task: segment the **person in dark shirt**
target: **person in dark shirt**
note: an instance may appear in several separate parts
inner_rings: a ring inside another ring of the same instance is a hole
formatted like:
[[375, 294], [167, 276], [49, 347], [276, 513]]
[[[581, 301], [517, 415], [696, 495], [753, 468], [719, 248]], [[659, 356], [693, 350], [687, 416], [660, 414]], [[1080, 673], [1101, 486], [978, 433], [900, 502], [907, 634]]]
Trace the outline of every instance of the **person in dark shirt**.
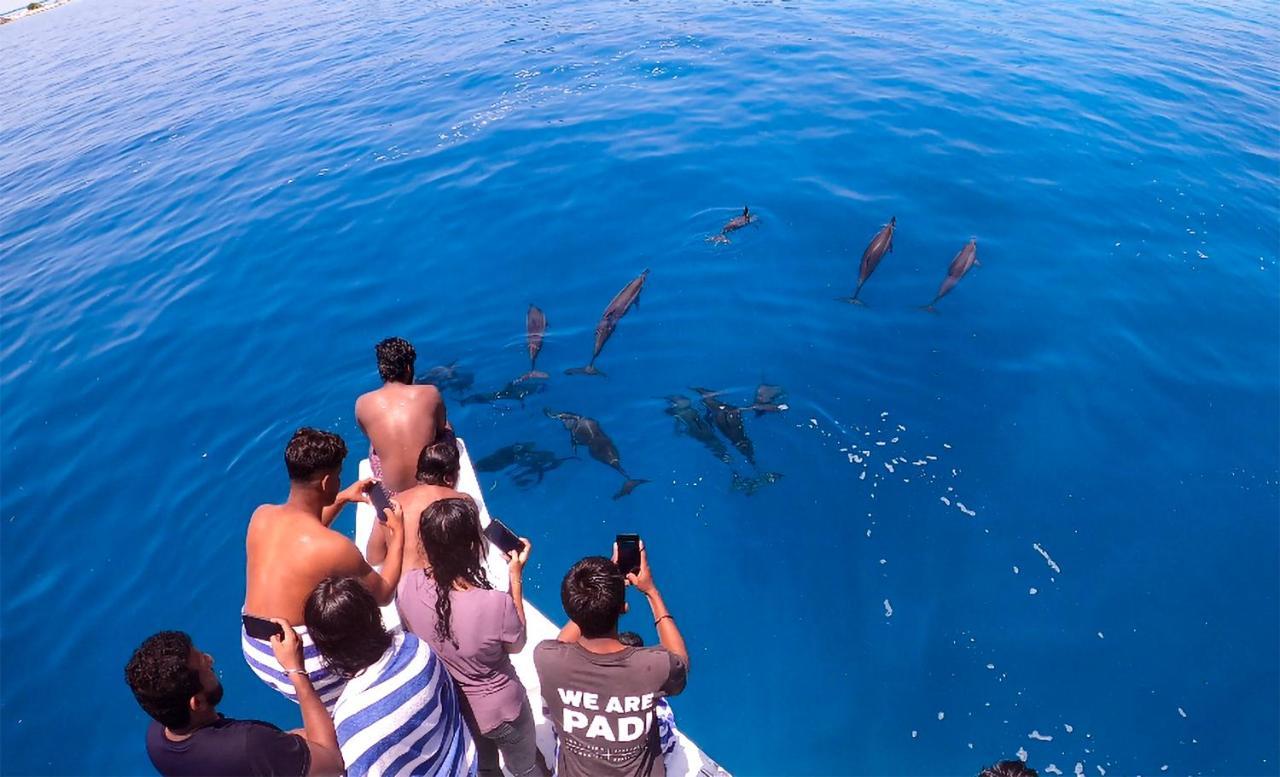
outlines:
[[[533, 657], [544, 702], [559, 743], [557, 774], [561, 777], [663, 777], [666, 773], [656, 711], [663, 698], [681, 693], [686, 684], [689, 660], [686, 645], [654, 582], [643, 543], [639, 572], [624, 575], [616, 565], [617, 549], [612, 560], [601, 557], [587, 557], [573, 566], [562, 581], [561, 598], [570, 620], [556, 640], [547, 640], [536, 646]], [[626, 610], [625, 585], [632, 585], [648, 598], [661, 647], [628, 647], [619, 638], [618, 619]]]
[[125, 678], [140, 706], [153, 720], [146, 733], [146, 750], [156, 770], [166, 777], [238, 777], [242, 775], [290, 775], [294, 777], [343, 774], [343, 764], [333, 723], [302, 667], [302, 646], [295, 632], [283, 620], [273, 619], [283, 630], [270, 641], [277, 657], [294, 684], [302, 713], [304, 729], [288, 733], [265, 721], [229, 719], [216, 711], [224, 690], [213, 668], [213, 657], [198, 650], [184, 631], [163, 631], [148, 638], [133, 654], [125, 669]]

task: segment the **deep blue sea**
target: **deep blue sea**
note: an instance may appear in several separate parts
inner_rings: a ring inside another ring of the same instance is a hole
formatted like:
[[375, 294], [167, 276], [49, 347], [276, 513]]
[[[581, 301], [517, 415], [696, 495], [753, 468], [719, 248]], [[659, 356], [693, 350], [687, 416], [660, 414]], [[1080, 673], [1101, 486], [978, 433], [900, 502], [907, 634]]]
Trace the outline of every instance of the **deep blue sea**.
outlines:
[[[607, 551], [615, 531], [639, 531], [694, 656], [690, 686], [674, 703], [681, 728], [736, 775], [964, 775], [1021, 750], [1042, 775], [1277, 774], [1280, 764], [1280, 16], [1270, 3], [965, 3], [388, 0], [164, 3], [81, 0], [0, 28], [0, 400], [2, 407], [0, 770], [7, 774], [148, 774], [141, 713], [121, 678], [130, 650], [156, 629], [185, 629], [218, 660], [227, 714], [298, 726], [296, 709], [251, 676], [238, 653], [244, 530], [253, 507], [285, 496], [282, 446], [300, 424], [338, 430], [351, 446], [350, 478], [365, 444], [351, 416], [355, 396], [377, 385], [372, 344], [392, 334], [415, 342], [422, 370], [454, 361], [475, 383], [447, 393], [451, 418], [477, 458], [519, 441], [565, 458], [570, 440], [544, 407], [597, 417], [643, 487], [615, 502], [618, 474], [582, 455], [536, 477], [483, 474], [490, 509], [535, 542], [529, 598], [557, 618], [559, 578], [577, 557]], [[675, 428], [663, 398], [702, 385], [743, 406], [761, 381], [786, 388], [789, 411], [745, 418], [760, 470], [783, 476], [747, 495], [730, 478], [759, 476], [736, 452], [729, 467]], [[523, 321], [529, 302], [547, 312], [546, 390], [518, 401], [462, 403], [528, 370]], [[597, 362], [607, 378], [564, 376], [590, 357], [595, 322], [616, 291], [647, 267], [649, 282]], [[850, 306], [863, 247], [894, 216], [896, 245]], [[971, 236], [981, 261], [931, 315], [921, 311]], [[761, 219], [723, 245], [706, 240], [747, 204]], [[626, 623], [652, 639], [646, 618]]]

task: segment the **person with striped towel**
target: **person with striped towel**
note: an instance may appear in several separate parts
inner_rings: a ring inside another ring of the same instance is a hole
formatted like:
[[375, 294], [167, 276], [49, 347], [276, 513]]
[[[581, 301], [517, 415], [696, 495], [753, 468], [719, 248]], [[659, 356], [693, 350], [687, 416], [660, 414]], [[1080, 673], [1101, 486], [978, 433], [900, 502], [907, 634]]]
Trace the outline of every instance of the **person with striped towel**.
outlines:
[[[386, 511], [385, 533], [389, 547], [395, 547], [380, 571], [371, 568], [350, 538], [329, 528], [346, 504], [368, 500], [367, 491], [374, 481], [366, 479], [340, 489], [341, 468], [347, 452], [343, 439], [330, 432], [303, 427], [292, 436], [284, 456], [291, 487], [285, 504], [259, 506], [250, 520], [246, 538], [246, 594], [241, 614], [260, 619], [282, 619], [295, 627], [304, 650], [304, 666], [312, 685], [330, 711], [342, 689], [342, 679], [326, 670], [303, 622], [303, 604], [319, 582], [332, 576], [356, 578], [382, 606], [394, 600], [403, 558], [403, 515], [397, 506]], [[242, 652], [247, 665], [267, 685], [297, 703], [294, 683], [276, 658], [269, 641], [261, 635], [254, 636], [242, 628]]]
[[307, 628], [327, 670], [345, 681], [332, 711], [340, 750], [349, 777], [474, 777], [477, 769], [476, 749], [461, 712], [457, 690], [442, 661], [416, 636], [398, 629], [389, 631], [384, 626], [377, 601], [357, 579], [333, 577], [322, 581], [306, 600], [304, 615]]

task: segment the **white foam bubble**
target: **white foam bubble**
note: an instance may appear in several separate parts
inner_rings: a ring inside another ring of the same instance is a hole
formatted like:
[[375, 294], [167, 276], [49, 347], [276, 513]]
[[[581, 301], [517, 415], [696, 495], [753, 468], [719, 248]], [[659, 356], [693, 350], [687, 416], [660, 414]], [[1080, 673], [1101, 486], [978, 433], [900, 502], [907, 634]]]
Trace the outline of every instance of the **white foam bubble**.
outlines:
[[944, 720], [945, 716], [945, 712], [941, 711], [940, 710], [937, 714], [937, 719], [940, 721]]
[[1028, 758], [1028, 754], [1024, 747], [1020, 747], [1016, 752], [1017, 757], [1023, 762], [1027, 762]]
[[988, 663], [987, 665], [986, 663], [986, 669], [990, 670], [994, 670], [996, 666], [992, 663]]
[[1012, 569], [1014, 574], [1019, 574], [1019, 567], [1015, 564]]
[[911, 735], [912, 738], [914, 739], [918, 737], [918, 731], [916, 730], [912, 730]]
[[1061, 569], [1039, 543], [1033, 543], [1033, 547], [1045, 560], [1051, 569], [1057, 574], [1061, 574]]
[[1070, 724], [1064, 724], [1064, 728], [1067, 733], [1073, 733], [1074, 729], [1074, 727]]
[[943, 504], [949, 506], [951, 505], [951, 501], [946, 497], [944, 496], [940, 496], [942, 497], [939, 497]]
[[889, 463], [884, 463], [884, 467], [888, 470], [888, 472], [892, 473], [895, 471], [893, 465]]
[[1063, 773], [1061, 769], [1057, 767], [1055, 763], [1050, 763], [1045, 769], [1046, 773], [1051, 774], [1058, 775], [1062, 775]]
[[1097, 637], [1100, 639], [1105, 639], [1103, 632], [1099, 631], [1097, 633]]
[[1095, 767], [1098, 771], [1101, 777], [1105, 777], [1107, 771], [1100, 765], [1095, 765]]
[[1177, 711], [1182, 718], [1188, 718], [1187, 714], [1182, 707], [1177, 707]]
[[884, 610], [884, 614], [886, 618], [893, 616], [894, 611], [889, 599], [885, 598], [883, 602]]
[[1029, 595], [1033, 595], [1033, 596], [1038, 594], [1038, 589], [1034, 587], [1030, 587], [1029, 590]]
[[1053, 738], [1052, 735], [1045, 735], [1040, 733], [1038, 729], [1032, 731], [1028, 736], [1029, 738], [1034, 739], [1040, 741], [1052, 741]]

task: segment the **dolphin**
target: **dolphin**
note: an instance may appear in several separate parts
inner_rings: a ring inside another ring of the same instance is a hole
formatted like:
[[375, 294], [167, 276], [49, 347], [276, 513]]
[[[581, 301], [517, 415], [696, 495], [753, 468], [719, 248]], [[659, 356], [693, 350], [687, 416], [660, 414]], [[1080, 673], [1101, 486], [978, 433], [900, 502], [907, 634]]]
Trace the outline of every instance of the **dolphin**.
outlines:
[[759, 217], [749, 212], [749, 207], [744, 206], [742, 213], [732, 219], [723, 226], [720, 233], [709, 238], [712, 243], [725, 244], [729, 243], [728, 233], [735, 231], [757, 221]]
[[677, 431], [681, 431], [703, 444], [718, 459], [727, 464], [730, 464], [730, 457], [722, 442], [716, 436], [714, 430], [704, 417], [692, 405], [691, 400], [682, 395], [671, 395], [666, 398], [668, 405], [664, 412], [674, 417], [677, 422]]
[[934, 305], [955, 287], [959, 282], [974, 265], [979, 265], [976, 253], [976, 239], [972, 239], [954, 257], [949, 267], [947, 276], [942, 283], [934, 299], [921, 309], [931, 312], [936, 312]]
[[769, 412], [780, 412], [790, 408], [785, 402], [778, 402], [785, 394], [785, 390], [781, 387], [762, 383], [757, 387], [753, 404], [750, 409], [754, 410], [757, 417]]
[[479, 472], [497, 472], [515, 464], [528, 451], [534, 451], [535, 445], [531, 442], [521, 442], [506, 446], [474, 462], [474, 468]]
[[740, 409], [727, 404], [718, 398], [717, 393], [704, 388], [695, 387], [691, 389], [700, 394], [707, 409], [707, 417], [713, 424], [754, 467], [754, 447], [745, 432]]
[[758, 490], [765, 485], [776, 482], [783, 477], [782, 473], [774, 472], [767, 472], [757, 477], [745, 478], [736, 473], [732, 473], [731, 486], [733, 490], [742, 492], [747, 496], [751, 496]]
[[527, 487], [543, 481], [545, 473], [558, 468], [565, 462], [578, 460], [576, 456], [556, 457], [551, 451], [530, 449], [519, 454], [515, 468], [511, 474], [512, 480], [520, 487]]
[[527, 337], [527, 345], [531, 363], [531, 370], [519, 379], [544, 379], [549, 377], [547, 373], [536, 370], [536, 361], [541, 349], [543, 338], [546, 328], [546, 319], [541, 309], [531, 304], [528, 310], [526, 319]]
[[575, 453], [579, 445], [586, 445], [592, 458], [614, 469], [624, 477], [625, 481], [619, 491], [612, 498], [616, 500], [629, 494], [638, 486], [649, 481], [631, 478], [623, 468], [617, 448], [595, 419], [567, 412], [557, 412], [544, 408], [544, 413], [550, 418], [560, 421], [570, 433], [571, 445]]
[[566, 370], [566, 374], [604, 375], [594, 367], [594, 363], [619, 322], [633, 305], [638, 306], [638, 298], [650, 271], [646, 269], [639, 275], [620, 290], [607, 307], [596, 327], [594, 352], [589, 363], [585, 368], [573, 368]]
[[427, 384], [434, 385], [441, 390], [451, 389], [459, 391], [466, 391], [474, 382], [474, 374], [457, 369], [457, 359], [446, 365], [436, 366], [415, 377], [414, 382], [418, 384]]
[[523, 408], [524, 400], [530, 395], [543, 392], [547, 386], [543, 383], [532, 383], [517, 379], [508, 383], [502, 388], [497, 391], [467, 396], [461, 400], [461, 404], [487, 403], [492, 404], [498, 401], [507, 400], [518, 401]]
[[864, 304], [858, 298], [862, 287], [875, 270], [885, 254], [893, 251], [893, 238], [896, 227], [896, 215], [873, 238], [864, 251], [860, 264], [858, 285], [852, 297], [844, 298], [838, 298], [842, 301], [858, 304]]

